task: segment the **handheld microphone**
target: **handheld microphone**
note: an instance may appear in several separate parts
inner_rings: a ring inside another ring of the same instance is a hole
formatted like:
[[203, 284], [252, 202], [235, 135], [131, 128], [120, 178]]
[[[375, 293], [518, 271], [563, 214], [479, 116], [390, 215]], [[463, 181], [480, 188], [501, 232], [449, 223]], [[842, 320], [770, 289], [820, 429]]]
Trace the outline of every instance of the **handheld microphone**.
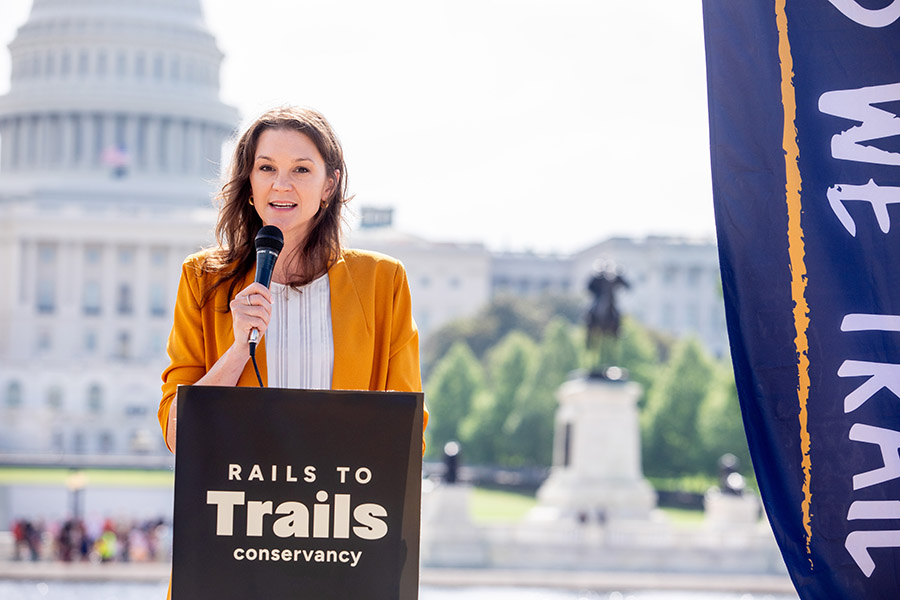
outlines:
[[[255, 237], [256, 259], [256, 267], [255, 282], [261, 283], [268, 288], [271, 282], [275, 264], [284, 244], [283, 234], [279, 228], [274, 226], [263, 226]], [[255, 357], [255, 351], [260, 335], [257, 329], [253, 328], [249, 334], [250, 355]]]

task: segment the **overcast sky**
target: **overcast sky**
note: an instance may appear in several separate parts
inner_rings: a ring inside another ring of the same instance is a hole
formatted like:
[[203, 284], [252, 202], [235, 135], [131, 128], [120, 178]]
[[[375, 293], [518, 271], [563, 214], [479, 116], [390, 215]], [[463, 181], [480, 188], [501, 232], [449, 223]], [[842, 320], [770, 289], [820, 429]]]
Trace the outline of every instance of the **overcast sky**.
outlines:
[[[257, 0], [251, 1], [203, 0], [208, 23], [226, 57], [222, 69], [222, 98], [249, 117], [272, 105], [291, 103], [316, 107], [331, 120], [344, 144], [354, 205], [394, 206], [397, 227], [432, 239], [483, 242], [494, 249], [572, 252], [612, 235], [668, 234], [713, 237], [713, 226], [701, 9], [700, 2], [561, 0]], [[28, 15], [31, 0], [1, 0], [0, 7], [0, 93], [8, 90], [9, 58], [6, 47]]]

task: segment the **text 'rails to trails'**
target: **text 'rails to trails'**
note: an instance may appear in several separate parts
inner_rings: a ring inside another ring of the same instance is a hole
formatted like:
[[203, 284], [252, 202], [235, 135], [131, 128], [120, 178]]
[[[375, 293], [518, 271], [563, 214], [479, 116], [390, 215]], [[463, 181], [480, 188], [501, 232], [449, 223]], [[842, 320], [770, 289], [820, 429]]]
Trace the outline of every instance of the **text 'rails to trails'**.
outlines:
[[[383, 519], [389, 515], [386, 508], [379, 504], [367, 502], [353, 507], [351, 494], [334, 493], [329, 505], [329, 493], [318, 489], [312, 509], [301, 501], [285, 501], [275, 506], [272, 500], [247, 499], [246, 491], [222, 490], [208, 490], [207, 495], [207, 504], [216, 506], [216, 536], [234, 536], [235, 508], [246, 507], [246, 523], [245, 534], [249, 537], [262, 537], [267, 516], [283, 515], [271, 522], [271, 533], [281, 538], [319, 538], [348, 539], [353, 534], [360, 539], [375, 540], [383, 538], [388, 532], [387, 524]], [[316, 483], [317, 471], [315, 466], [306, 466], [297, 472], [302, 474], [302, 479], [295, 475], [293, 466], [272, 465], [266, 471], [270, 481]], [[366, 467], [353, 468], [340, 466], [335, 468], [339, 484], [347, 484], [349, 475], [357, 484], [365, 485], [372, 481], [372, 470]], [[243, 467], [232, 462], [228, 467], [228, 481], [242, 481]], [[266, 481], [262, 467], [255, 463], [250, 469], [246, 481]], [[351, 526], [351, 515], [355, 525]]]

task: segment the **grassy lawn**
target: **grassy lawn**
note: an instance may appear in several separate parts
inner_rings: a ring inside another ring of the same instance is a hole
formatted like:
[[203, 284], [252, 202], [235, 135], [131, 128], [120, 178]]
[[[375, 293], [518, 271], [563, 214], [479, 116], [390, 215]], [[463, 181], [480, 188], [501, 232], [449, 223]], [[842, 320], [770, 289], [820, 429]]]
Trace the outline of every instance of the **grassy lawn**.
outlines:
[[661, 508], [662, 512], [666, 515], [672, 524], [679, 527], [697, 527], [702, 524], [704, 517], [704, 512], [699, 510], [692, 510], [676, 508]]
[[[122, 487], [172, 487], [174, 483], [174, 475], [173, 471], [151, 470], [84, 469], [80, 471], [84, 476], [85, 484], [89, 486]], [[56, 468], [30, 468], [0, 467], [0, 485], [7, 484], [42, 485], [65, 486], [68, 478], [72, 473], [70, 469]]]
[[537, 502], [535, 497], [530, 495], [484, 488], [473, 488], [470, 507], [473, 520], [477, 523], [511, 523], [519, 521], [525, 517], [529, 510], [536, 506]]
[[[528, 512], [537, 505], [536, 497], [525, 494], [482, 488], [473, 488], [470, 505], [473, 519], [476, 523], [483, 524], [495, 523], [500, 524], [514, 523], [524, 519]], [[672, 524], [678, 527], [697, 527], [701, 525], [704, 518], [703, 511], [672, 508], [663, 508], [662, 510]]]

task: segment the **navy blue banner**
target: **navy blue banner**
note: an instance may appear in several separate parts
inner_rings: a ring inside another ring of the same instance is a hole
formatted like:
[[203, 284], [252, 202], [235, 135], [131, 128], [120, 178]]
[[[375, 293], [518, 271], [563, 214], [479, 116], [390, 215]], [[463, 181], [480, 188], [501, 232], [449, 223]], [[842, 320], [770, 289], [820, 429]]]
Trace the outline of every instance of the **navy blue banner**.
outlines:
[[900, 206], [900, 142], [900, 0], [704, 0], [713, 184], [720, 258], [734, 369], [749, 443], [766, 510], [791, 576], [802, 598], [900, 598]]

